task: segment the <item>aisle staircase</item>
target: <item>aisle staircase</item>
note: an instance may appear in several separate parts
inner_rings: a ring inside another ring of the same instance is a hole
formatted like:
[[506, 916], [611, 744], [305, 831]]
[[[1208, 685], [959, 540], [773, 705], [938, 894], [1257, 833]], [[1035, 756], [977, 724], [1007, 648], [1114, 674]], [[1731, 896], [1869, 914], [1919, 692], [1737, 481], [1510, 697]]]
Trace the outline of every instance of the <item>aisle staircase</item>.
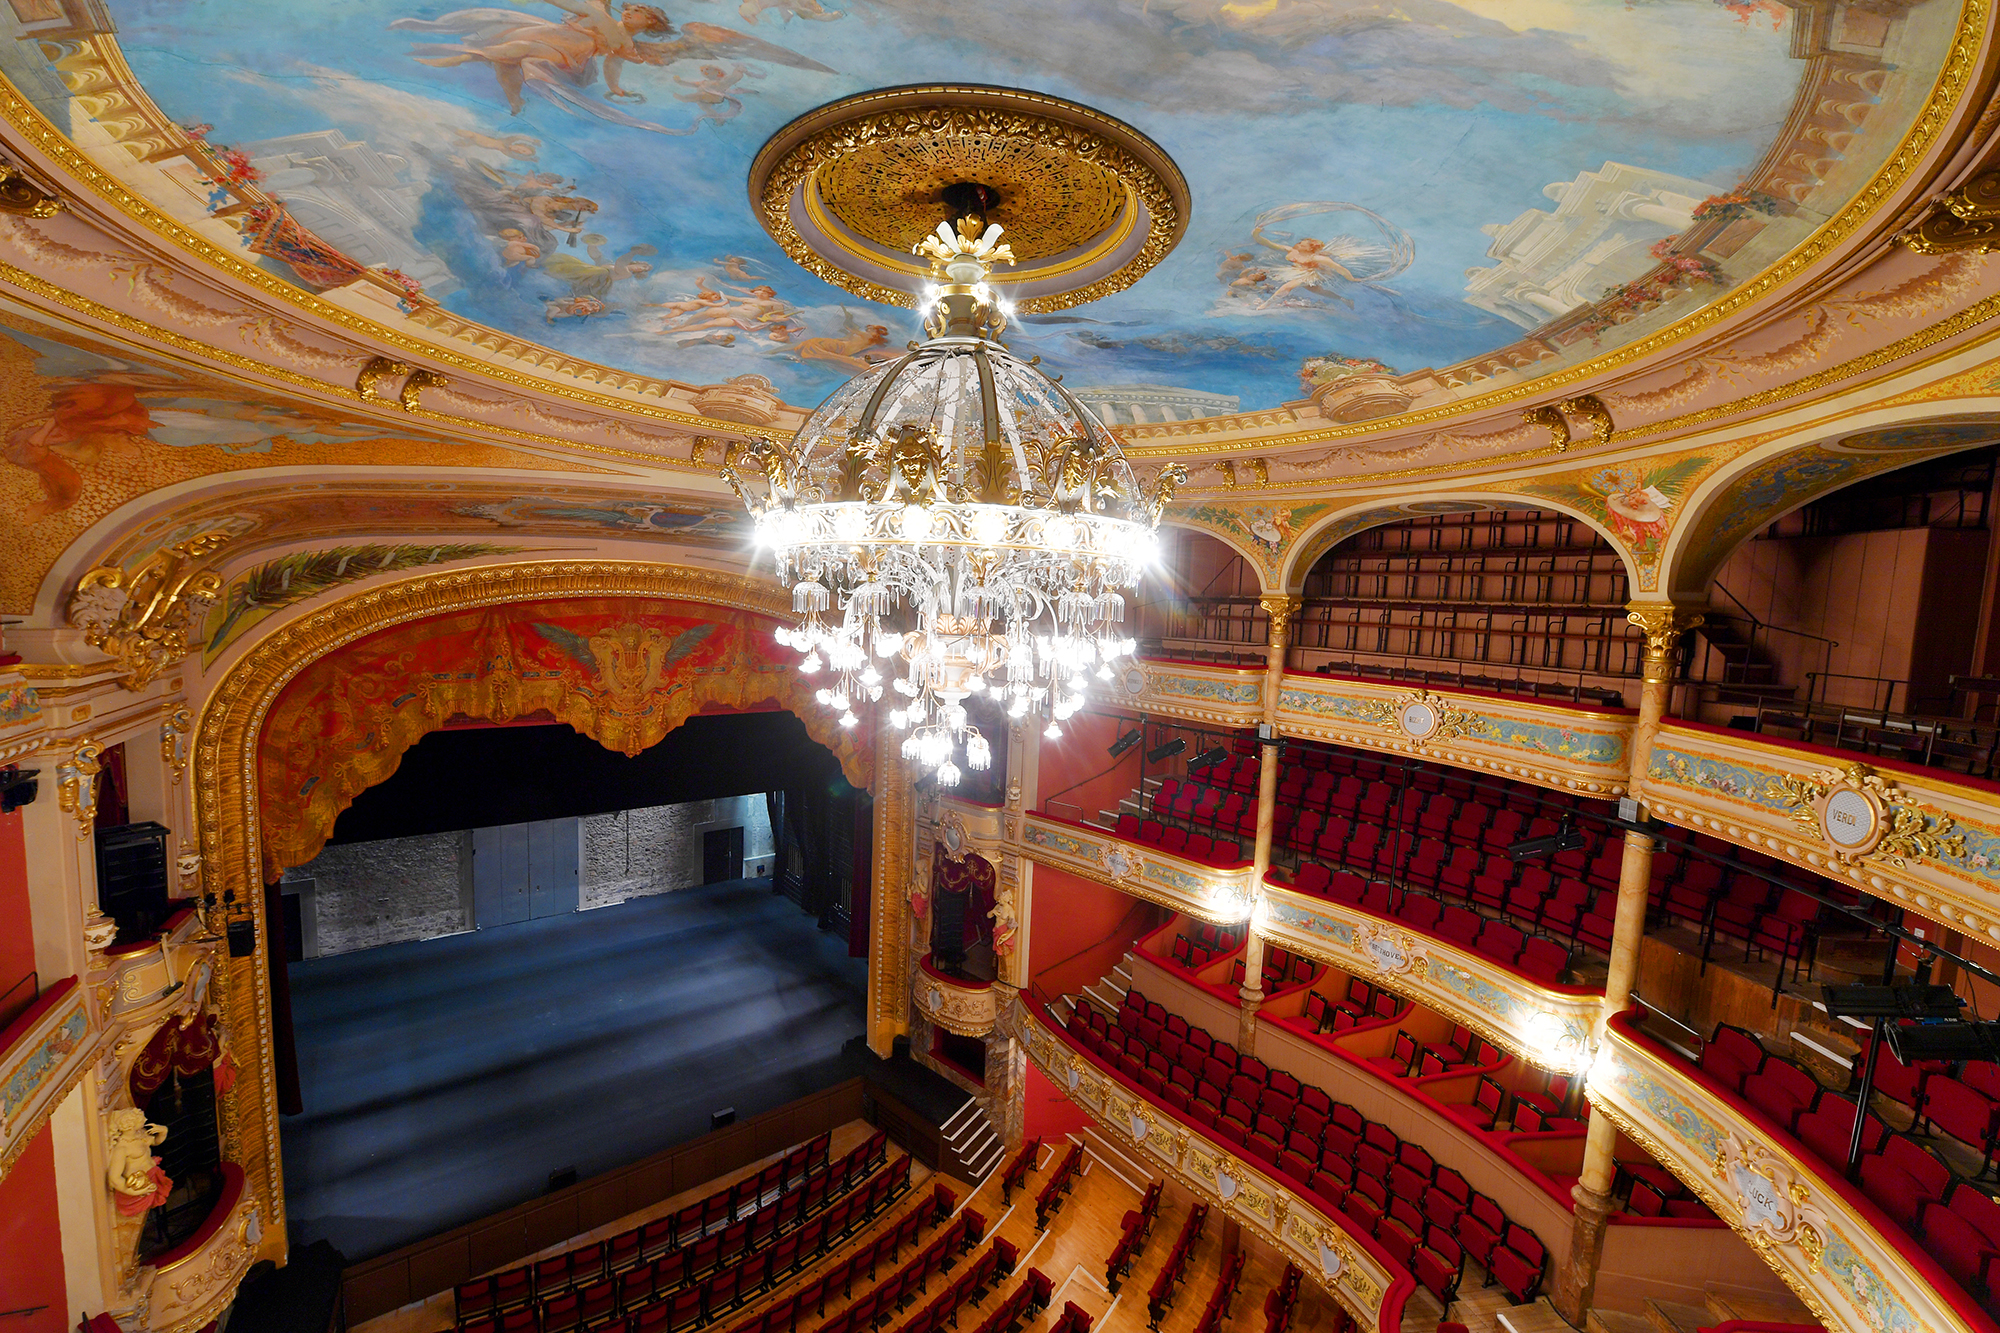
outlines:
[[976, 1186], [1001, 1163], [1006, 1154], [1005, 1142], [976, 1098], [969, 1097], [940, 1128], [945, 1144], [954, 1160], [944, 1165], [947, 1172]]

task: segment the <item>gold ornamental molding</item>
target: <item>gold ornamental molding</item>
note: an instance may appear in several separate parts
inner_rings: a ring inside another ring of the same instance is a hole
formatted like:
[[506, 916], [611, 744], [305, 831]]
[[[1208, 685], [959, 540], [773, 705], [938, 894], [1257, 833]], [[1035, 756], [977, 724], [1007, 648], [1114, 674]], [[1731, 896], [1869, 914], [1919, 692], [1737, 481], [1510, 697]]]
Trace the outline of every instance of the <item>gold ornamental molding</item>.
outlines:
[[1929, 1255], [1894, 1238], [1893, 1223], [1859, 1193], [1751, 1118], [1748, 1105], [1707, 1088], [1688, 1066], [1664, 1055], [1622, 1015], [1611, 1018], [1589, 1077], [1590, 1104], [1670, 1171], [1743, 1238], [1832, 1333], [1875, 1333], [1896, 1329], [1970, 1333], [1993, 1326]]
[[1908, 248], [1920, 254], [1935, 255], [1960, 252], [1987, 253], [2000, 247], [2000, 170], [1988, 170], [1939, 200], [1915, 225], [1897, 238]]
[[1435, 692], [1421, 689], [1387, 700], [1364, 700], [1357, 703], [1357, 715], [1408, 741], [1413, 748], [1420, 750], [1429, 744], [1449, 742], [1464, 737], [1494, 735], [1485, 719], [1456, 706]]
[[[790, 613], [790, 597], [774, 585], [716, 571], [636, 562], [518, 562], [425, 575], [372, 589], [286, 624], [259, 642], [225, 675], [202, 709], [193, 745], [196, 833], [210, 892], [253, 903], [263, 901], [261, 804], [257, 788], [257, 748], [264, 718], [286, 684], [315, 659], [373, 631], [442, 612], [523, 600], [584, 596], [626, 596], [688, 600], [774, 616]], [[266, 1224], [256, 1254], [282, 1263], [287, 1250], [272, 1033], [267, 931], [259, 931], [255, 955], [229, 961], [225, 987], [228, 1030], [235, 1034], [241, 1076], [228, 1098], [226, 1156], [242, 1166]]]
[[83, 574], [68, 606], [69, 623], [83, 630], [86, 643], [111, 657], [124, 689], [141, 691], [161, 673], [191, 652], [190, 637], [224, 589], [221, 575], [212, 568], [213, 560], [230, 538], [229, 532], [218, 527], [163, 546], [130, 571], [115, 563], [102, 564]]
[[1666, 721], [1648, 742], [1643, 777], [1633, 793], [1655, 817], [1787, 859], [1991, 942], [2000, 940], [2000, 801], [1983, 785], [1954, 781], [1956, 775], [1940, 770], [1890, 772], [1859, 763], [1829, 768], [1824, 753], [1813, 748]]
[[1075, 102], [1024, 90], [968, 85], [927, 85], [867, 92], [819, 107], [781, 128], [754, 158], [747, 181], [751, 203], [765, 229], [795, 262], [822, 279], [872, 301], [913, 307], [930, 270], [909, 252], [948, 215], [939, 193], [947, 186], [966, 182], [991, 187], [1000, 197], [985, 219], [1002, 225], [1022, 268], [1007, 279], [1024, 313], [1064, 309], [1124, 290], [1166, 256], [1186, 231], [1191, 208], [1186, 181], [1163, 149], [1128, 124]]

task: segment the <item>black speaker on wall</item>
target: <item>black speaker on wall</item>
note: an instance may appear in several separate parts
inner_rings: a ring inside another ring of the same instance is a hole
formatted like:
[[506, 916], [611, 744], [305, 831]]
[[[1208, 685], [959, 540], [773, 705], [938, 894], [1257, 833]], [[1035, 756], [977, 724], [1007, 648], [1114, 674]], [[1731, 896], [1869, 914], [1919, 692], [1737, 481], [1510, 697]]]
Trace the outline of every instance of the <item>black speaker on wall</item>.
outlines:
[[254, 920], [240, 919], [228, 922], [226, 932], [229, 956], [233, 958], [241, 958], [253, 956], [256, 948], [256, 926]]

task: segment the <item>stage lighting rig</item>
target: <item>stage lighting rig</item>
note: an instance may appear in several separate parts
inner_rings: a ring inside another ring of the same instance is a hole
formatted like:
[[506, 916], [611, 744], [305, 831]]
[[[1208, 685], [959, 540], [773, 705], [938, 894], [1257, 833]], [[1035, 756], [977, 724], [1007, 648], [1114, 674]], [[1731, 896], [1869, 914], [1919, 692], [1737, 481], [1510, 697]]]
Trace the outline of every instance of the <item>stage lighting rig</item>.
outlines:
[[1145, 757], [1148, 763], [1158, 763], [1164, 760], [1184, 753], [1188, 747], [1185, 739], [1177, 737], [1147, 751]]
[[1227, 759], [1229, 751], [1220, 746], [1215, 746], [1198, 754], [1187, 762], [1187, 770], [1190, 774], [1211, 768]]
[[1143, 733], [1136, 729], [1126, 733], [1118, 738], [1109, 748], [1108, 753], [1111, 758], [1115, 759], [1120, 757], [1142, 741]]
[[1566, 815], [1561, 821], [1556, 833], [1514, 842], [1507, 847], [1507, 855], [1516, 862], [1543, 858], [1567, 851], [1582, 849], [1586, 844], [1585, 836], [1574, 829], [1572, 819]]

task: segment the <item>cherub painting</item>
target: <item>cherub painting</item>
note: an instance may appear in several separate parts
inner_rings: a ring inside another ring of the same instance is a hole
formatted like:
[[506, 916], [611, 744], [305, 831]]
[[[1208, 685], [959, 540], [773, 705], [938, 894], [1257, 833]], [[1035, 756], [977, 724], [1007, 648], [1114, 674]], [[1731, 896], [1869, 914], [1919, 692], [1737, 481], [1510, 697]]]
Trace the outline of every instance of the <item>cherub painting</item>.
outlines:
[[664, 11], [652, 5], [596, 0], [543, 0], [567, 16], [559, 19], [493, 8], [458, 10], [435, 20], [398, 19], [389, 26], [397, 30], [457, 39], [418, 46], [416, 60], [439, 69], [482, 63], [491, 69], [512, 114], [524, 112], [529, 92], [569, 109], [621, 124], [660, 133], [688, 133], [625, 114], [584, 96], [602, 78], [604, 101], [643, 104], [646, 95], [623, 85], [624, 70], [631, 64], [665, 67], [679, 61], [707, 58], [753, 59], [830, 73], [830, 68], [779, 46], [716, 25], [684, 23], [678, 37]]
[[[1414, 244], [1405, 231], [1360, 205], [1335, 202], [1289, 204], [1260, 214], [1250, 234], [1251, 247], [1223, 251], [1216, 278], [1224, 288], [1217, 312], [1247, 314], [1323, 310], [1329, 305], [1355, 306], [1347, 292], [1367, 286], [1386, 292], [1386, 282], [1409, 268], [1415, 257]], [[1302, 236], [1277, 228], [1280, 223], [1311, 216], [1331, 219], [1334, 226], [1315, 228], [1322, 234]]]

